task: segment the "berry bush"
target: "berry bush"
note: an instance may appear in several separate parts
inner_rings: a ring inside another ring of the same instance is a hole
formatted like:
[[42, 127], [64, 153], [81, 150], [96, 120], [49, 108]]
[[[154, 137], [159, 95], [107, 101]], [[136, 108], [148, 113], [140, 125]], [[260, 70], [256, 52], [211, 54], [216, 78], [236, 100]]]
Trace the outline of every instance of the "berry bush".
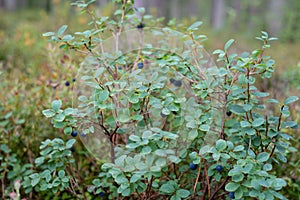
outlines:
[[[68, 25], [63, 25], [55, 32], [43, 33], [49, 40], [56, 43], [67, 52], [74, 51], [83, 59], [77, 77], [65, 82], [65, 86], [72, 89], [73, 96], [69, 99], [73, 103], [65, 105], [61, 99], [54, 100], [49, 108], [42, 111], [43, 115], [50, 120], [53, 127], [74, 138], [65, 141], [59, 138], [47, 139], [40, 144], [40, 156], [36, 158], [33, 164], [24, 165], [17, 174], [10, 174], [11, 177], [19, 175], [23, 177], [21, 184], [25, 195], [33, 191], [40, 193], [47, 192], [64, 196], [66, 191], [74, 198], [85, 199], [101, 198], [106, 199], [247, 199], [288, 199], [280, 192], [287, 184], [285, 178], [276, 176], [276, 169], [283, 163], [288, 163], [287, 156], [296, 149], [291, 146], [291, 133], [298, 125], [290, 119], [290, 105], [299, 99], [295, 96], [290, 96], [281, 102], [273, 98], [266, 92], [259, 91], [256, 85], [256, 81], [270, 78], [274, 70], [275, 61], [265, 54], [271, 42], [276, 39], [263, 32], [261, 36], [256, 38], [262, 42], [261, 47], [250, 52], [236, 53], [232, 52], [233, 39], [228, 40], [222, 49], [216, 49], [211, 57], [205, 50], [203, 44], [207, 37], [199, 32], [202, 22], [198, 21], [186, 28], [172, 20], [164, 27], [160, 20], [146, 14], [144, 8], [135, 8], [132, 0], [113, 0], [116, 9], [112, 17], [97, 16], [92, 2], [77, 1], [71, 4], [90, 17], [90, 29], [67, 34]], [[80, 184], [82, 177], [76, 176], [77, 167], [73, 154], [75, 141], [83, 143], [93, 156], [97, 157], [100, 169], [89, 169], [100, 174], [90, 179], [88, 184]], [[5, 160], [1, 155], [1, 171], [10, 165], [16, 165], [14, 159]], [[7, 156], [11, 150], [3, 144], [0, 148]], [[15, 188], [18, 199], [20, 186], [16, 183]]]

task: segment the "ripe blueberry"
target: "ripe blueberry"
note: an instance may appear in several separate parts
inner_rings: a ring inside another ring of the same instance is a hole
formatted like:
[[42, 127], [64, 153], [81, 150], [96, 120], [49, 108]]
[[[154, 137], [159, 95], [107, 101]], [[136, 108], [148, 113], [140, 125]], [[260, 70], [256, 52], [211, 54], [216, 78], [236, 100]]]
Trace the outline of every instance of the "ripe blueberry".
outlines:
[[67, 80], [65, 83], [65, 86], [69, 86], [70, 84], [69, 80], [68, 82]]
[[80, 133], [80, 136], [84, 138], [86, 137], [86, 133], [85, 135], [82, 131], [82, 133]]
[[69, 149], [71, 152], [75, 152], [75, 148], [73, 146]]
[[160, 115], [163, 119], [164, 118], [168, 116], [166, 115], [161, 112]]
[[143, 23], [141, 23], [136, 26], [138, 27], [136, 28], [141, 29], [145, 27], [145, 24]]
[[235, 197], [235, 193], [233, 192], [229, 192], [229, 197], [232, 199], [236, 198]]
[[232, 114], [232, 112], [231, 111], [227, 111], [226, 114], [227, 116], [231, 116]]
[[190, 169], [192, 170], [196, 170], [198, 167], [198, 165], [193, 163], [190, 163]]
[[77, 131], [72, 131], [71, 136], [75, 137], [79, 134], [78, 133]]
[[101, 191], [99, 194], [100, 197], [104, 197], [105, 193], [106, 192]]
[[173, 85], [177, 87], [181, 87], [182, 83], [181, 80], [176, 80], [173, 78], [171, 78], [170, 81]]
[[144, 66], [143, 62], [139, 62], [137, 65], [139, 69], [142, 69]]
[[223, 166], [221, 165], [217, 165], [216, 168], [217, 171], [220, 172], [223, 170]]
[[76, 78], [73, 78], [72, 81], [75, 82], [76, 80]]

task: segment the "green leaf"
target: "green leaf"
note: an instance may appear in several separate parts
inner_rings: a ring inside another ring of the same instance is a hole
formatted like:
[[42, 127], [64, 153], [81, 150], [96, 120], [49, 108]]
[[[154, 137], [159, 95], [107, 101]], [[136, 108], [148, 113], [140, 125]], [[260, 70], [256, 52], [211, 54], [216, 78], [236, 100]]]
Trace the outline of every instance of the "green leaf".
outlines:
[[227, 183], [225, 187], [225, 190], [231, 192], [232, 192], [236, 191], [239, 187], [240, 184], [238, 183], [229, 182], [231, 183]]
[[134, 183], [141, 179], [141, 175], [139, 174], [134, 174], [130, 179], [130, 183]]
[[229, 39], [231, 40], [228, 40], [224, 46], [224, 50], [227, 51], [234, 41], [234, 39]]
[[56, 34], [53, 32], [46, 32], [45, 34], [44, 32], [42, 36], [46, 37], [53, 36]]
[[106, 100], [107, 100], [108, 96], [109, 98], [109, 94], [108, 90], [102, 90], [101, 92], [100, 90], [98, 102], [102, 102]]
[[64, 129], [64, 133], [68, 135], [70, 135], [72, 132], [72, 127], [65, 127]]
[[218, 151], [222, 151], [226, 149], [227, 145], [226, 141], [221, 139], [217, 141], [216, 144], [216, 148]]
[[3, 152], [7, 154], [7, 153], [11, 152], [11, 151], [7, 145], [6, 144], [2, 144], [0, 147], [0, 148]]
[[131, 190], [132, 189], [128, 188], [126, 189], [122, 192], [122, 196], [130, 196], [131, 192]]
[[62, 35], [68, 27], [67, 25], [64, 25], [60, 27], [57, 33], [58, 37], [61, 37]]
[[265, 152], [261, 152], [263, 153], [259, 153], [257, 156], [257, 161], [260, 163], [267, 161], [269, 158], [270, 154]]
[[67, 149], [71, 148], [76, 141], [75, 139], [71, 139], [67, 141], [66, 146]]
[[236, 182], [240, 182], [244, 179], [244, 175], [242, 174], [237, 174], [232, 176], [232, 181]]
[[65, 115], [62, 113], [60, 113], [54, 116], [56, 117], [52, 118], [57, 122], [63, 122], [65, 118]]
[[298, 100], [299, 98], [296, 96], [292, 96], [288, 97], [286, 100], [285, 98], [284, 104], [286, 105], [294, 102]]
[[245, 111], [242, 106], [238, 105], [230, 105], [229, 108], [229, 110], [236, 114], [244, 114], [245, 112]]
[[60, 170], [58, 173], [58, 175], [61, 179], [62, 178], [65, 176], [65, 171], [64, 170]]
[[164, 194], [173, 194], [175, 191], [175, 189], [173, 185], [168, 182], [168, 183], [163, 184], [160, 188], [159, 191]]
[[240, 187], [235, 191], [234, 195], [236, 200], [237, 199], [242, 199], [243, 195], [243, 191], [241, 187]]
[[188, 28], [187, 30], [189, 31], [193, 30], [197, 30], [199, 26], [200, 26], [204, 23], [200, 21], [198, 21], [194, 23], [189, 27]]
[[62, 104], [62, 101], [60, 100], [55, 100], [52, 102], [52, 106], [51, 106], [54, 112], [55, 111], [56, 112], [57, 111], [61, 108]]
[[202, 125], [201, 124], [199, 128], [201, 131], [205, 131], [205, 132], [209, 131], [210, 127], [209, 125], [203, 124]]
[[190, 194], [191, 193], [187, 190], [183, 189], [180, 189], [176, 191], [176, 195], [182, 198], [187, 198]]
[[264, 171], [268, 171], [272, 170], [272, 164], [271, 164], [268, 163], [264, 165], [263, 168]]
[[188, 139], [190, 140], [194, 140], [198, 135], [198, 131], [195, 129], [194, 129], [190, 131], [188, 135]]
[[243, 145], [239, 145], [235, 147], [233, 151], [235, 152], [242, 151], [244, 150], [244, 146]]
[[262, 125], [263, 123], [264, 125], [265, 120], [262, 118], [257, 118], [252, 122], [252, 126], [254, 127], [258, 127]]

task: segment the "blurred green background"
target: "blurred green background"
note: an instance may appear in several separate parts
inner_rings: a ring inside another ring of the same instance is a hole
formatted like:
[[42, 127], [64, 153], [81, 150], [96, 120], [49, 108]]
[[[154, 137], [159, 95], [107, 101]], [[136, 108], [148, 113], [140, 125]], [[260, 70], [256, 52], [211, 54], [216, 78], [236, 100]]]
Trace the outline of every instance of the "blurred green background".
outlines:
[[[79, 15], [76, 9], [70, 6], [71, 1], [63, 0], [0, 0], [0, 132], [1, 144], [9, 144], [9, 148], [13, 150], [20, 163], [32, 163], [39, 153], [38, 147], [41, 141], [47, 138], [65, 137], [53, 129], [49, 121], [42, 116], [41, 111], [49, 106], [52, 100], [58, 98], [63, 99], [65, 104], [71, 104], [72, 87], [66, 87], [64, 83], [76, 76], [76, 71], [82, 58], [72, 52], [65, 52], [61, 50], [54, 44], [49, 44], [42, 34], [49, 31], [56, 31], [62, 24], [68, 24], [70, 32], [85, 30], [89, 20], [86, 15]], [[207, 50], [211, 53], [214, 49], [221, 48], [228, 39], [232, 38], [236, 40], [232, 50], [240, 53], [259, 47], [259, 42], [254, 37], [260, 35], [260, 31], [266, 31], [272, 36], [279, 38], [265, 54], [271, 55], [276, 62], [276, 72], [274, 77], [259, 83], [259, 88], [264, 91], [269, 91], [272, 97], [281, 100], [290, 95], [299, 95], [300, 85], [300, 0], [253, 0], [249, 1], [235, 0], [136, 0], [135, 5], [145, 7], [147, 13], [161, 18], [166, 25], [170, 19], [176, 18], [177, 22], [187, 26], [200, 19], [204, 24], [201, 31], [208, 36], [208, 41], [204, 44]], [[289, 184], [284, 193], [292, 199], [299, 199], [300, 186], [299, 151], [290, 155], [291, 162], [286, 166], [280, 166], [275, 172], [286, 179]], [[92, 177], [92, 170], [98, 167], [94, 159], [87, 154], [82, 145], [77, 144], [79, 166], [81, 166], [82, 177]], [[95, 4], [98, 14], [104, 16], [113, 16], [114, 5], [111, 0], [98, 0]], [[295, 103], [291, 112], [293, 119], [299, 123], [300, 115], [300, 103]], [[295, 138], [294, 143], [295, 147], [299, 149], [299, 130], [292, 133]], [[13, 183], [5, 183], [2, 179], [2, 185], [10, 185]]]

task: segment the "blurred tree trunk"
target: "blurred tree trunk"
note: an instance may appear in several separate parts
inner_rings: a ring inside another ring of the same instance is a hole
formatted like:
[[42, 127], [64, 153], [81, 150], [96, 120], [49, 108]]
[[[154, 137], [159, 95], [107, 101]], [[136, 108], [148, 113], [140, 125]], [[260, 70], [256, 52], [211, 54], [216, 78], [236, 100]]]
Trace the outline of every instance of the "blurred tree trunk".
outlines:
[[50, 13], [52, 9], [52, 0], [46, 0], [46, 3], [45, 8], [47, 13]]
[[5, 8], [6, 9], [10, 11], [15, 11], [18, 7], [17, 0], [4, 0], [4, 4]]
[[249, 8], [248, 6], [249, 12], [248, 24], [248, 28], [251, 32], [251, 30], [256, 30], [257, 23], [256, 22], [257, 15], [259, 14], [258, 10], [258, 6], [259, 4], [255, 1], [252, 2], [254, 3], [249, 4]]
[[213, 29], [220, 29], [224, 25], [225, 11], [225, 1], [223, 0], [212, 0], [211, 3], [211, 25]]
[[285, 2], [286, 4], [285, 0], [270, 0], [269, 5], [269, 9], [270, 15], [269, 15], [267, 20], [268, 28], [268, 32], [271, 34], [277, 34], [280, 30], [282, 26], [283, 10], [284, 10]]
[[98, 0], [97, 3], [98, 6], [100, 7], [107, 4], [108, 3], [107, 0]]
[[5, 6], [4, 1], [5, 0], [0, 0], [0, 9], [4, 9]]
[[239, 30], [239, 23], [241, 22], [240, 17], [241, 19], [240, 15], [241, 11], [241, 1], [239, 0], [231, 0], [231, 5], [234, 11], [235, 17], [234, 15], [233, 25], [233, 29], [235, 30]]
[[170, 10], [170, 18], [174, 18], [178, 19], [180, 16], [181, 18], [180, 13], [180, 9], [182, 9], [182, 7], [180, 7], [180, 0], [172, 0], [172, 3], [169, 4], [171, 4], [169, 8]]

